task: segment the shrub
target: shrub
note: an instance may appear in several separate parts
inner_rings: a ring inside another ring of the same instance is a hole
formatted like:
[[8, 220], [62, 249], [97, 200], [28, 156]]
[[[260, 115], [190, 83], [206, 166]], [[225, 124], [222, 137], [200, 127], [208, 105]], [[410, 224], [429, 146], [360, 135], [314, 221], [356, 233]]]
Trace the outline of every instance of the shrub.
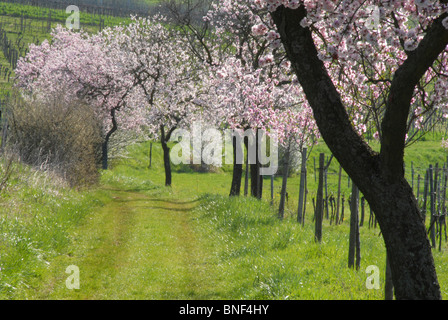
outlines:
[[96, 182], [99, 176], [98, 171], [98, 166], [101, 149], [101, 128], [91, 108], [87, 105], [79, 101], [64, 103], [62, 99], [55, 99], [49, 103], [44, 103], [36, 101], [26, 101], [18, 96], [10, 99], [7, 109], [10, 129], [8, 140], [8, 148], [14, 153], [25, 163], [45, 170], [49, 170], [64, 178], [72, 186], [78, 186], [91, 184]]

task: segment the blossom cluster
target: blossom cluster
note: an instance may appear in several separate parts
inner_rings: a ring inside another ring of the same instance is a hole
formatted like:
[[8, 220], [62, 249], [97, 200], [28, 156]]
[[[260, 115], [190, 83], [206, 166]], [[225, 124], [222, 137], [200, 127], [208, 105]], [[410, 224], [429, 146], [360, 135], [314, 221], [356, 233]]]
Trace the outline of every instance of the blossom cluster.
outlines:
[[[319, 57], [323, 61], [335, 84], [344, 92], [343, 99], [355, 127], [361, 135], [366, 131], [366, 123], [373, 120], [378, 129], [386, 101], [387, 95], [394, 73], [412, 51], [416, 50], [429, 25], [447, 11], [448, 6], [440, 1], [434, 0], [382, 0], [378, 1], [368, 0], [319, 0], [254, 0], [253, 4], [260, 10], [274, 11], [280, 6], [292, 9], [302, 8], [306, 10], [306, 16], [299, 23], [304, 28], [311, 28]], [[411, 118], [416, 128], [421, 128], [427, 114], [433, 109], [439, 109], [448, 114], [448, 102], [445, 94], [448, 87], [447, 58], [447, 51], [444, 51], [432, 68], [428, 70], [415, 90], [412, 102]], [[254, 35], [267, 39], [270, 33], [276, 32], [276, 28], [268, 21], [261, 21], [253, 27]], [[443, 27], [448, 28], [448, 17], [442, 20]]]

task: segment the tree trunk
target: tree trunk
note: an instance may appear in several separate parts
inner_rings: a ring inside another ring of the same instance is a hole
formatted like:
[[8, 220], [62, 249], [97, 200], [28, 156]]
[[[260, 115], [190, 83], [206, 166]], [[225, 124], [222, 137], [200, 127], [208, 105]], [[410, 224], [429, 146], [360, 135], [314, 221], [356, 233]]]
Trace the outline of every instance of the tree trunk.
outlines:
[[238, 140], [237, 137], [233, 137], [233, 172], [231, 185], [230, 196], [238, 196], [240, 195], [241, 183], [242, 177], [243, 167], [242, 163], [237, 163], [237, 154], [238, 148], [241, 148], [241, 144], [237, 143]]
[[102, 144], [102, 168], [103, 170], [107, 170], [108, 168], [108, 140], [104, 140]]
[[385, 282], [385, 300], [393, 300], [394, 296], [393, 291], [393, 284], [391, 271], [390, 266], [389, 259], [386, 254], [386, 263]]
[[281, 6], [271, 13], [294, 71], [313, 110], [314, 117], [324, 140], [332, 153], [363, 194], [374, 212], [382, 232], [389, 257], [396, 299], [442, 299], [430, 245], [415, 197], [410, 186], [404, 177], [403, 163], [406, 129], [410, 108], [410, 103], [416, 84], [448, 44], [448, 31], [443, 27], [442, 20], [448, 15], [444, 14], [433, 21], [419, 45], [397, 69], [390, 86], [386, 109], [381, 125], [381, 149], [379, 153], [374, 152], [358, 134], [351, 123], [341, 97], [318, 54], [310, 28], [303, 28], [300, 23], [307, 15], [305, 7], [301, 6], [297, 9], [292, 9]]
[[369, 202], [376, 216], [382, 232], [385, 242], [390, 261], [395, 292], [397, 299], [440, 299], [440, 293], [436, 275], [434, 265], [431, 249], [426, 233], [425, 227], [420, 216], [420, 212], [410, 186], [404, 179], [400, 184], [386, 187], [382, 193], [383, 199], [374, 199], [370, 195]]
[[153, 144], [151, 140], [150, 144], [149, 155], [149, 163], [148, 168], [149, 170], [152, 166], [152, 150]]
[[110, 130], [108, 131], [102, 144], [102, 169], [107, 171], [108, 167], [108, 146], [110, 138], [112, 135], [118, 128], [115, 115], [116, 109], [112, 109], [111, 112], [111, 116], [112, 126]]
[[256, 198], [261, 199], [262, 197], [262, 184], [263, 180], [261, 174], [260, 176], [260, 171], [261, 165], [259, 159], [259, 155], [258, 148], [259, 150], [258, 139], [258, 130], [256, 130], [255, 139], [255, 163], [251, 164], [250, 165], [251, 190], [251, 195]]
[[166, 136], [164, 127], [162, 124], [161, 129], [161, 141], [163, 152], [164, 165], [165, 173], [165, 186], [169, 186], [170, 187], [172, 183], [171, 165], [170, 158], [170, 149], [167, 144], [168, 140], [169, 142], [169, 137]]

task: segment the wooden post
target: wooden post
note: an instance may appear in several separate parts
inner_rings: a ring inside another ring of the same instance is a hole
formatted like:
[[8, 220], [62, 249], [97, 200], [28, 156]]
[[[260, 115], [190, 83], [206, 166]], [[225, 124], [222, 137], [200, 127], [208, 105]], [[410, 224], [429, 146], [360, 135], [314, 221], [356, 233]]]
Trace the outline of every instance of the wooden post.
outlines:
[[445, 218], [446, 212], [446, 208], [445, 203], [446, 197], [447, 177], [448, 179], [447, 172], [447, 167], [446, 169], [444, 165], [443, 175], [442, 173], [443, 181], [443, 189], [441, 198], [441, 209], [439, 215], [439, 251], [441, 251], [442, 237], [442, 228], [445, 228], [445, 238], [446, 236], [446, 223]]
[[287, 181], [289, 172], [290, 160], [290, 146], [286, 149], [285, 158], [285, 164], [283, 172], [282, 183], [282, 184], [279, 207], [278, 215], [280, 219], [284, 219], [284, 212], [286, 195]]
[[303, 216], [304, 212], [303, 208], [304, 206], [305, 184], [306, 171], [306, 166], [307, 148], [303, 148], [301, 158], [302, 156], [301, 163], [301, 173], [300, 177], [299, 194], [298, 206], [297, 219], [298, 223], [302, 223]]
[[[244, 190], [244, 196], [246, 196], [248, 195], [249, 177], [249, 159], [248, 150], [248, 146], [249, 145], [245, 144], [246, 148], [245, 171], [245, 175]], [[272, 175], [271, 180], [271, 199], [274, 199], [273, 198], [273, 183], [272, 179], [274, 178]], [[272, 201], [274, 200], [270, 200]]]
[[305, 193], [303, 205], [303, 209], [302, 222], [302, 226], [304, 226], [306, 213], [307, 197], [308, 192], [307, 185], [307, 176], [305, 173]]
[[322, 238], [322, 223], [324, 210], [323, 205], [323, 191], [324, 175], [325, 157], [324, 153], [320, 153], [319, 162], [319, 178], [317, 194], [316, 199], [315, 222], [315, 242], [321, 242]]
[[428, 189], [429, 177], [429, 169], [427, 169], [425, 173], [424, 183], [423, 198], [423, 203], [421, 209], [421, 214], [424, 221], [426, 220], [427, 202]]
[[419, 203], [420, 197], [420, 182], [421, 178], [420, 174], [418, 174], [417, 179], [417, 193], [416, 197], [417, 203]]
[[336, 203], [336, 220], [335, 218], [336, 224], [338, 224], [339, 218], [340, 206], [341, 188], [342, 169], [341, 165], [339, 165], [339, 166], [338, 181], [337, 202]]
[[344, 195], [342, 195], [341, 202], [341, 214], [339, 219], [339, 223], [342, 223], [344, 219], [344, 212], [345, 200]]
[[335, 220], [335, 200], [333, 194], [331, 197], [330, 195], [329, 202], [331, 211], [330, 220], [330, 226]]
[[430, 209], [431, 213], [430, 224], [430, 234], [431, 244], [434, 249], [435, 247], [435, 230], [434, 226], [435, 204], [435, 192], [434, 188], [435, 184], [433, 180], [433, 173], [434, 171], [432, 165], [430, 165], [429, 170], [429, 177], [430, 197]]
[[359, 191], [356, 185], [352, 181], [352, 192], [350, 204], [350, 229], [349, 246], [348, 267], [351, 268], [355, 267], [356, 262], [356, 270], [358, 270], [360, 266], [360, 250], [359, 227], [359, 216], [358, 212], [359, 204]]
[[331, 155], [324, 167], [324, 182], [325, 190], [324, 207], [326, 219], [329, 219], [328, 199], [328, 185], [327, 183], [328, 169], [330, 165], [333, 158], [333, 155]]
[[361, 216], [359, 224], [360, 227], [363, 226], [364, 219], [365, 213], [365, 200], [364, 196], [362, 197], [361, 198]]

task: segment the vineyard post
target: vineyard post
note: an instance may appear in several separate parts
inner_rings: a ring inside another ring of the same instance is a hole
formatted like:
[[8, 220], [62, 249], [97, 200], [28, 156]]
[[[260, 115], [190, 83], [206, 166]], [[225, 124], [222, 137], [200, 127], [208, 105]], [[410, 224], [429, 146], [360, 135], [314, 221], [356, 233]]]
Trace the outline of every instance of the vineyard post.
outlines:
[[445, 217], [446, 213], [446, 207], [445, 205], [446, 197], [447, 177], [448, 179], [447, 173], [447, 169], [444, 164], [444, 168], [442, 176], [443, 178], [443, 189], [441, 197], [441, 207], [439, 219], [439, 251], [441, 251], [442, 237], [442, 228], [444, 228], [445, 234], [445, 238], [446, 236], [446, 221]]
[[430, 210], [431, 214], [430, 219], [430, 234], [431, 244], [434, 249], [435, 246], [435, 232], [434, 228], [435, 202], [435, 191], [434, 189], [435, 185], [433, 177], [434, 170], [431, 164], [429, 167], [429, 177], [430, 197]]
[[421, 209], [421, 214], [424, 221], [426, 220], [427, 202], [428, 189], [429, 177], [429, 169], [427, 169], [425, 173], [424, 183], [423, 196], [423, 203]]
[[339, 164], [338, 182], [337, 200], [336, 207], [336, 225], [338, 222], [339, 218], [340, 206], [341, 188], [342, 169], [342, 168], [341, 164], [340, 166]]
[[298, 209], [298, 213], [297, 220], [300, 224], [302, 222], [303, 214], [304, 199], [305, 187], [305, 180], [307, 169], [306, 171], [306, 166], [307, 148], [303, 148], [302, 152], [301, 161], [301, 170], [300, 181], [299, 192]]
[[420, 182], [421, 178], [420, 174], [418, 174], [417, 179], [417, 193], [416, 197], [417, 203], [419, 203], [420, 197]]
[[356, 267], [356, 270], [358, 270], [360, 266], [360, 247], [359, 224], [359, 215], [358, 211], [359, 207], [359, 191], [355, 183], [352, 183], [352, 192], [350, 204], [350, 227], [349, 246], [348, 267], [351, 268]]
[[360, 228], [362, 226], [363, 226], [364, 219], [365, 213], [365, 198], [363, 195], [361, 198], [361, 217], [359, 223]]
[[316, 198], [315, 217], [315, 241], [320, 243], [322, 238], [322, 223], [324, 210], [323, 205], [323, 187], [325, 159], [325, 154], [320, 152], [319, 161], [319, 178], [317, 194]]

